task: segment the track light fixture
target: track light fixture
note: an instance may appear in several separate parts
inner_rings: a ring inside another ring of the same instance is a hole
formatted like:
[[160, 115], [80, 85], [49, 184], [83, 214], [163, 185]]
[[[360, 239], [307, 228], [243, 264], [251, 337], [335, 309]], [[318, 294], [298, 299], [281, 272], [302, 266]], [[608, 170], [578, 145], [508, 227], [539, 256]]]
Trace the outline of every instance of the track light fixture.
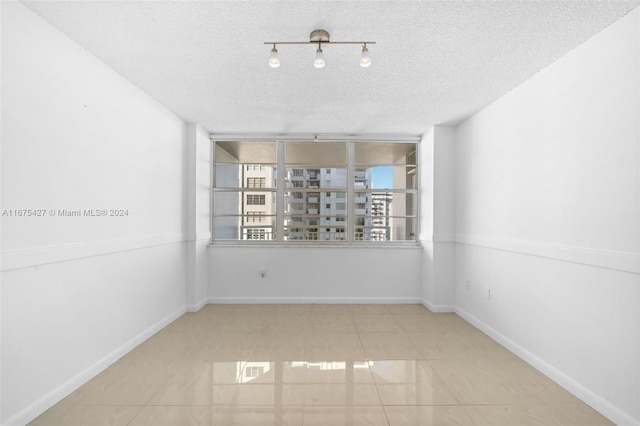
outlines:
[[278, 44], [317, 44], [317, 47], [315, 57], [313, 64], [315, 68], [324, 68], [325, 64], [325, 57], [323, 49], [323, 44], [355, 44], [362, 45], [362, 50], [360, 62], [360, 66], [364, 68], [371, 66], [371, 59], [367, 45], [377, 43], [373, 41], [330, 41], [330, 34], [326, 31], [321, 29], [317, 29], [311, 32], [309, 42], [305, 41], [263, 42], [267, 45], [274, 45], [270, 52], [269, 65], [273, 68], [278, 68], [280, 64], [277, 47]]

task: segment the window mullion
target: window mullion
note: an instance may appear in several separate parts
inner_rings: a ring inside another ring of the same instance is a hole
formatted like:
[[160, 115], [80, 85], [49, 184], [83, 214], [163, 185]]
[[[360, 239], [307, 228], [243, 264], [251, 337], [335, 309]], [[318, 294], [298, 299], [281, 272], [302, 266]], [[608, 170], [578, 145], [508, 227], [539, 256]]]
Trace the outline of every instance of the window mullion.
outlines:
[[286, 173], [285, 160], [285, 141], [277, 141], [276, 150], [277, 161], [276, 170], [276, 216], [275, 231], [277, 236], [277, 240], [280, 244], [284, 242], [284, 191]]
[[215, 237], [214, 232], [215, 228], [214, 223], [214, 213], [215, 193], [214, 188], [216, 188], [216, 169], [215, 146], [215, 142], [211, 140], [210, 156], [211, 166], [210, 189], [210, 206], [209, 204], [210, 222], [209, 224], [210, 228], [210, 244], [213, 244]]
[[346, 141], [347, 155], [347, 212], [346, 225], [347, 241], [349, 245], [352, 245], [354, 241], [355, 227], [355, 207], [354, 192], [355, 170], [354, 164], [355, 158], [354, 142], [350, 141]]

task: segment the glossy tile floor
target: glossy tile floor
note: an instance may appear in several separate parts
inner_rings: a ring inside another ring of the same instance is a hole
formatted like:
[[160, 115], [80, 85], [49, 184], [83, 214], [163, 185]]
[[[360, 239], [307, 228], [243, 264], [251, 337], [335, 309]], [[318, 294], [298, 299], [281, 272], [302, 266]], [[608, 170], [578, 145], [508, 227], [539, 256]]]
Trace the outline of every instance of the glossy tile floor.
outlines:
[[33, 425], [324, 425], [574, 425], [578, 426], [611, 424], [608, 420], [454, 314], [433, 314], [420, 305], [207, 305], [198, 312], [185, 314], [35, 420]]

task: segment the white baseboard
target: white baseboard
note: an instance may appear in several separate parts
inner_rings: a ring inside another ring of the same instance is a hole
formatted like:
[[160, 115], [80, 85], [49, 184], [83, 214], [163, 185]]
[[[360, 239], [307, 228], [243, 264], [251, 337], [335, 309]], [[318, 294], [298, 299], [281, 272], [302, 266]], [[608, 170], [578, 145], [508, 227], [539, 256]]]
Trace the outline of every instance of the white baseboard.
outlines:
[[70, 394], [75, 390], [101, 372], [147, 339], [167, 325], [182, 315], [185, 311], [185, 307], [181, 307], [128, 341], [124, 344], [48, 393], [14, 415], [3, 423], [3, 426], [15, 426], [25, 425]]
[[505, 336], [493, 328], [469, 313], [459, 307], [455, 307], [456, 313], [474, 326], [479, 329], [555, 382], [580, 399], [613, 422], [618, 425], [633, 426], [640, 426], [640, 421], [634, 418], [613, 405], [603, 397], [594, 393], [561, 371], [554, 367]]
[[422, 303], [421, 298], [405, 297], [313, 297], [208, 297], [208, 304], [418, 304]]
[[208, 299], [204, 298], [197, 303], [195, 304], [190, 304], [186, 305], [186, 311], [189, 312], [196, 312], [198, 311], [204, 306], [208, 303]]
[[421, 301], [422, 305], [432, 312], [441, 313], [455, 312], [456, 308], [455, 306], [451, 305], [436, 305], [431, 303], [427, 300], [426, 299], [422, 299]]

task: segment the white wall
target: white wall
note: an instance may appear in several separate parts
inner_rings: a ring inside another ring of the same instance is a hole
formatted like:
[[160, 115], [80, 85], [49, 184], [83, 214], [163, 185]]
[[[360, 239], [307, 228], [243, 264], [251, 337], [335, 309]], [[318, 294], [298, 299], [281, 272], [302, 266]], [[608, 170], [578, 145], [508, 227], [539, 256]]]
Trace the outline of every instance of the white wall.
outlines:
[[[185, 310], [184, 186], [185, 126], [182, 121], [18, 2], [2, 2], [2, 209], [45, 209], [44, 217], [2, 217], [2, 424], [19, 424], [27, 422]], [[57, 209], [128, 209], [126, 217], [58, 217]]]
[[[636, 10], [459, 125], [456, 136], [456, 299], [457, 311], [585, 400], [618, 424], [638, 424], [640, 417], [640, 282], [639, 183], [640, 52], [640, 10]], [[486, 288], [492, 289], [489, 301]]]
[[185, 205], [187, 249], [186, 266], [187, 270], [186, 283], [186, 296], [187, 310], [196, 311], [206, 304], [208, 284], [208, 267], [207, 246], [211, 239], [210, 219], [211, 161], [211, 143], [208, 131], [197, 124], [189, 123], [187, 127], [187, 151], [185, 167], [187, 171], [187, 175], [185, 191], [187, 198]]
[[420, 225], [420, 241], [423, 248], [422, 265], [422, 292], [423, 304], [433, 311], [442, 312], [454, 311], [455, 305], [454, 288], [455, 254], [455, 128], [445, 126], [435, 126], [422, 137], [419, 150], [420, 160], [420, 188], [421, 194]]
[[[396, 248], [322, 247], [260, 247], [214, 246], [209, 248], [210, 271], [209, 280], [209, 301], [216, 303], [246, 302], [251, 303], [409, 303], [419, 303], [421, 298], [420, 279], [420, 257], [421, 251], [418, 247]], [[260, 269], [266, 269], [266, 278], [260, 278]]]

